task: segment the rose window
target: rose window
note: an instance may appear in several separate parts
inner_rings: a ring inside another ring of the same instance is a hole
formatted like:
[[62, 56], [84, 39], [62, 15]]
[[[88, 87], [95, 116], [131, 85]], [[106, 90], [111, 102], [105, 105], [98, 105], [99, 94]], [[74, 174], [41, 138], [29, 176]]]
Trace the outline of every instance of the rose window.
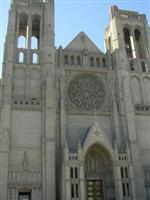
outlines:
[[68, 91], [68, 96], [70, 100], [73, 104], [79, 108], [88, 110], [92, 109], [96, 109], [100, 107], [104, 103], [105, 95], [105, 91], [104, 86], [101, 80], [100, 80], [95, 76], [88, 76], [89, 75], [85, 76], [79, 77], [78, 78], [74, 80], [69, 84]]

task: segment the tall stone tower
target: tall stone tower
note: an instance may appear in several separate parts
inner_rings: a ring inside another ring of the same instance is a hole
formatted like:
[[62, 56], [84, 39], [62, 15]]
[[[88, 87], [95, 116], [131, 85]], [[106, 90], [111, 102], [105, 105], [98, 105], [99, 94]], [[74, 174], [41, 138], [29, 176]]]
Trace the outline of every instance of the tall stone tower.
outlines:
[[[148, 115], [146, 118], [146, 112], [148, 112], [150, 103], [149, 89], [149, 80], [148, 75], [150, 63], [149, 41], [148, 24], [147, 26], [146, 16], [142, 14], [136, 12], [124, 10], [119, 10], [116, 6], [112, 6], [110, 13], [110, 25], [106, 28], [105, 37], [106, 45], [108, 52], [109, 56], [110, 65], [112, 69], [112, 76], [114, 80], [114, 97], [118, 111], [117, 110], [114, 109], [114, 126], [116, 123], [116, 133], [119, 133], [116, 138], [116, 141], [119, 149], [123, 152], [130, 146], [130, 153], [134, 172], [132, 181], [131, 185], [132, 193], [132, 198], [138, 200], [145, 199], [145, 190], [143, 182], [144, 178], [143, 163], [144, 165], [145, 161], [140, 162], [142, 155], [144, 158], [144, 149], [149, 149], [149, 144], [143, 138], [149, 141], [148, 134], [149, 131], [146, 126], [143, 126], [143, 120], [149, 120]], [[143, 112], [140, 117], [138, 115]], [[117, 116], [116, 111], [119, 113]], [[140, 129], [140, 126], [144, 128]], [[122, 127], [119, 130], [118, 127]], [[147, 154], [147, 160], [149, 157]], [[140, 124], [139, 126], [136, 124]]]
[[150, 199], [150, 96], [150, 47], [148, 27], [145, 15], [131, 11], [121, 10], [113, 5], [110, 10], [110, 22], [105, 31], [106, 54], [101, 51], [82, 30], [66, 47], [54, 48], [54, 0], [12, 0], [9, 15], [8, 27], [4, 51], [3, 76], [0, 82], [0, 200], [109, 200], [143, 200]]
[[31, 199], [55, 200], [55, 112], [55, 89], [54, 85], [55, 81], [55, 59], [54, 36], [54, 0], [43, 1], [45, 0], [12, 0], [9, 15], [9, 19], [5, 45], [3, 69], [2, 94], [2, 98], [1, 105], [2, 109], [1, 122], [1, 131], [0, 172], [0, 199], [5, 200], [9, 199], [13, 200], [18, 199]]

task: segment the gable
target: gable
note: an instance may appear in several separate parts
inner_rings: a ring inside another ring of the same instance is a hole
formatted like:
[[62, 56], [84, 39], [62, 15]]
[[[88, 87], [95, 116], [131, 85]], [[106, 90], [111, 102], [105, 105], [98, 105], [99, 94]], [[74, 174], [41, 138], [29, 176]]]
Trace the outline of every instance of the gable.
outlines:
[[82, 141], [81, 142], [83, 153], [85, 155], [90, 147], [93, 145], [98, 144], [104, 147], [110, 154], [113, 160], [113, 152], [114, 154], [113, 148], [109, 140], [106, 135], [98, 124], [99, 123], [95, 123], [90, 127], [89, 127]]
[[66, 47], [65, 50], [69, 50], [82, 51], [80, 50], [86, 49], [90, 51], [91, 52], [103, 53], [100, 50], [94, 43], [84, 32], [80, 32]]

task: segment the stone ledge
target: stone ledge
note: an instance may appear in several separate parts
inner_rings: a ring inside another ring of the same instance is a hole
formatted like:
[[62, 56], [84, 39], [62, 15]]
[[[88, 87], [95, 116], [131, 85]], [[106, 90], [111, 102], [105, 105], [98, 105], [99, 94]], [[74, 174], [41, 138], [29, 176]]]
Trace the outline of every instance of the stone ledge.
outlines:
[[39, 99], [28, 99], [30, 100], [26, 99], [23, 100], [19, 99], [21, 100], [15, 99], [13, 99], [12, 102], [12, 108], [15, 109], [31, 110], [41, 110], [41, 100]]
[[148, 115], [146, 114], [150, 115], [150, 106], [148, 105], [142, 105], [138, 104], [136, 105], [135, 106], [135, 113], [138, 114], [143, 114], [141, 115], [145, 114]]

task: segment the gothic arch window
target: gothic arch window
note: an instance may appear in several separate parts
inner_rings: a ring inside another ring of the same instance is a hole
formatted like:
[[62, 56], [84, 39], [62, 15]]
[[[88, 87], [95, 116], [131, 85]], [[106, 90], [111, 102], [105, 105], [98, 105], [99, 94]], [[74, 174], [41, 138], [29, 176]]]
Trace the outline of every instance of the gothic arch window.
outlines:
[[120, 170], [121, 172], [121, 178], [124, 178], [124, 170], [122, 166]]
[[100, 67], [100, 59], [98, 58], [96, 58], [96, 67]]
[[18, 48], [26, 48], [26, 37], [24, 35], [20, 35], [18, 38]]
[[74, 60], [74, 56], [71, 56], [71, 65], [74, 65], [75, 64]]
[[78, 169], [79, 168], [75, 167], [75, 177], [77, 180], [78, 176]]
[[25, 53], [21, 52], [19, 54], [18, 62], [20, 63], [24, 63], [24, 54]]
[[112, 49], [111, 38], [109, 35], [108, 40], [108, 49], [111, 53]]
[[18, 41], [17, 47], [20, 48], [27, 48], [28, 46], [28, 16], [25, 14], [20, 14], [19, 17], [19, 26], [18, 35], [18, 39], [17, 43]]
[[66, 54], [64, 57], [64, 64], [67, 65], [69, 64], [68, 57]]
[[131, 71], [135, 71], [135, 68], [134, 63], [131, 59], [130, 64], [130, 69]]
[[38, 54], [37, 53], [33, 53], [32, 58], [32, 64], [38, 64]]
[[71, 184], [71, 199], [74, 199], [75, 195], [74, 184]]
[[38, 49], [39, 48], [39, 44], [40, 40], [39, 42], [40, 38], [40, 16], [36, 15], [35, 15], [33, 16], [32, 17], [32, 29], [31, 44], [31, 49]]
[[128, 169], [129, 168], [125, 167], [125, 178], [128, 178]]
[[81, 60], [80, 56], [77, 56], [77, 65], [81, 65]]
[[137, 29], [135, 29], [134, 32], [136, 45], [137, 51], [139, 58], [143, 58], [144, 56], [144, 49], [142, 47], [142, 43], [141, 32]]
[[79, 198], [79, 185], [77, 184], [75, 184], [76, 194], [76, 198]]
[[71, 167], [70, 170], [70, 178], [73, 179], [74, 178], [73, 167]]
[[127, 56], [132, 58], [133, 57], [132, 50], [131, 41], [131, 37], [129, 29], [125, 27], [123, 30], [124, 36], [125, 47]]
[[38, 49], [38, 39], [34, 36], [32, 36], [31, 39], [31, 49]]
[[143, 61], [141, 62], [142, 72], [147, 72], [148, 71], [147, 66], [147, 64]]
[[102, 60], [103, 66], [105, 69], [106, 65], [106, 59], [104, 58]]
[[90, 59], [90, 66], [93, 67], [94, 67], [94, 58], [92, 56]]

